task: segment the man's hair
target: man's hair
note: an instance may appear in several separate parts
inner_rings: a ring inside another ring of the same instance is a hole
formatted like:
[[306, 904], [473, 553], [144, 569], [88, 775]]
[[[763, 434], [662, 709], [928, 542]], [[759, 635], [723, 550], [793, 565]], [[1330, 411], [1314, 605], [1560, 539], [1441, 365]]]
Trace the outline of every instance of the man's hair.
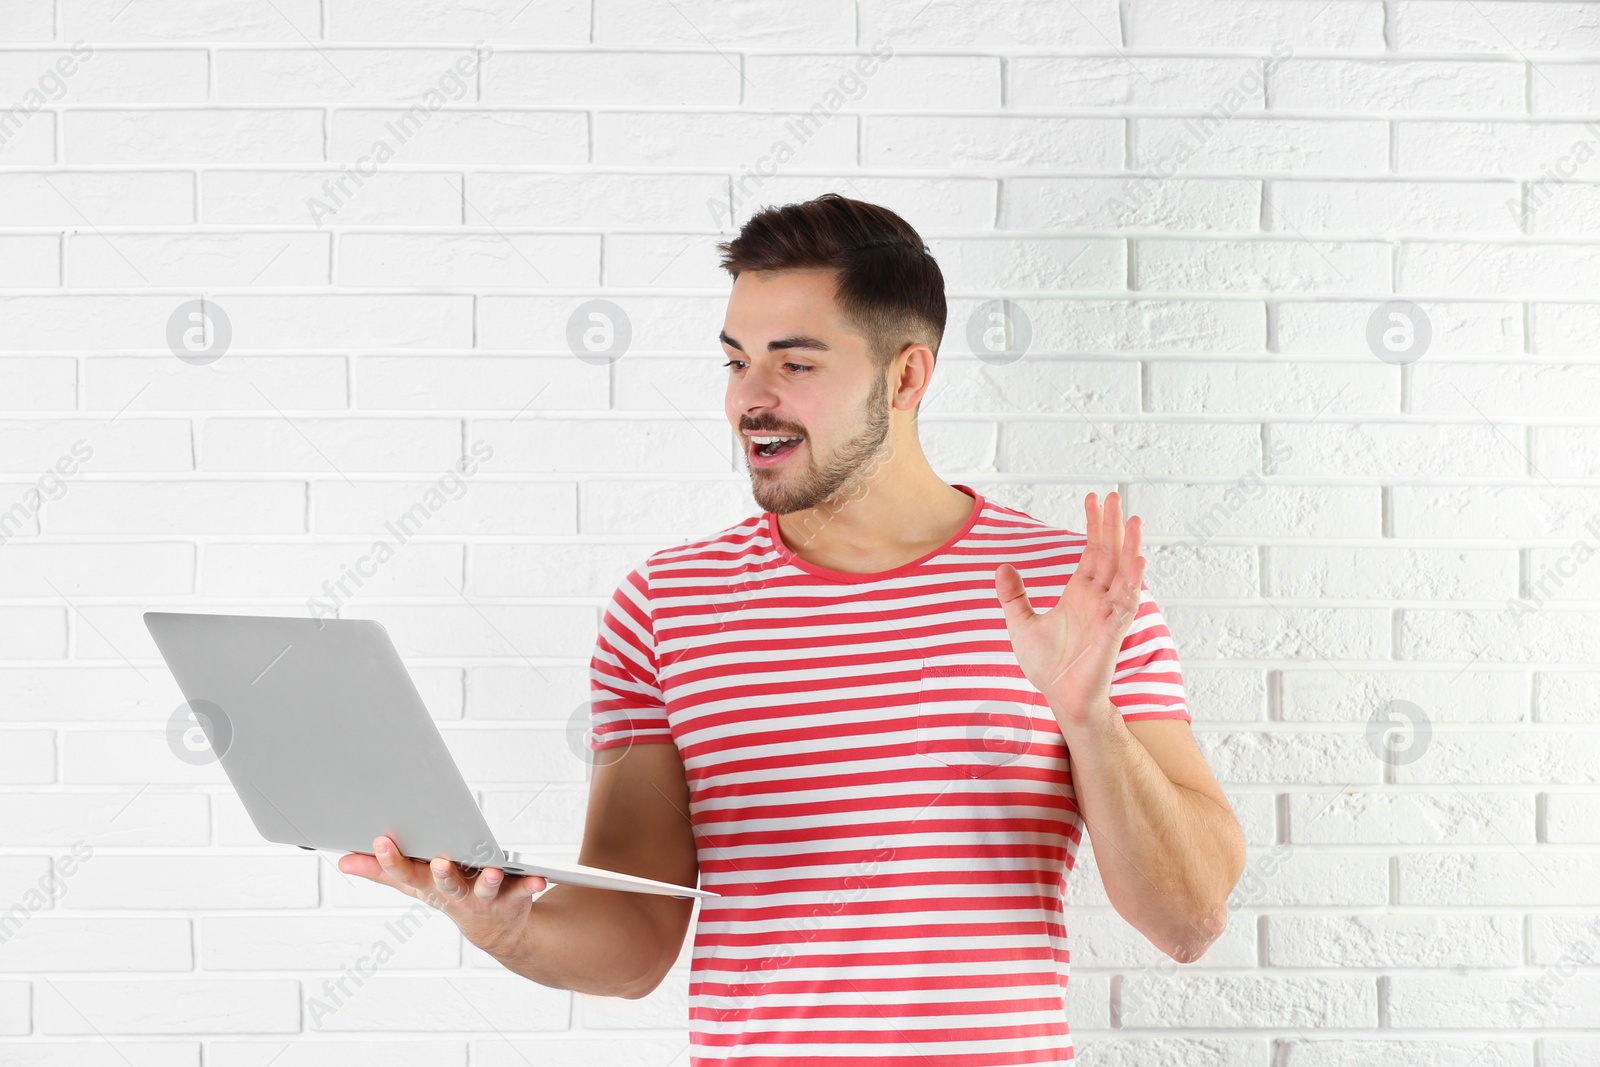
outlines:
[[845, 318], [867, 339], [870, 354], [878, 371], [883, 373], [908, 343], [926, 343], [936, 358], [948, 314], [942, 273], [917, 232], [900, 216], [886, 208], [829, 192], [806, 202], [764, 208], [745, 222], [736, 238], [719, 244], [721, 266], [736, 279], [742, 271], [824, 268], [836, 271], [836, 299]]

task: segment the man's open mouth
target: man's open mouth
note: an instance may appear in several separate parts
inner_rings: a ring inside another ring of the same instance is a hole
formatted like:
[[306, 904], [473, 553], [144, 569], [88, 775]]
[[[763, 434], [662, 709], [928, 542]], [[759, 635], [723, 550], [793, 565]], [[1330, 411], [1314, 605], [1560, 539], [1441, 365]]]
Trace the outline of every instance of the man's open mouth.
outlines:
[[798, 436], [758, 435], [749, 435], [751, 451], [753, 455], [765, 458], [774, 458], [794, 450], [804, 438]]

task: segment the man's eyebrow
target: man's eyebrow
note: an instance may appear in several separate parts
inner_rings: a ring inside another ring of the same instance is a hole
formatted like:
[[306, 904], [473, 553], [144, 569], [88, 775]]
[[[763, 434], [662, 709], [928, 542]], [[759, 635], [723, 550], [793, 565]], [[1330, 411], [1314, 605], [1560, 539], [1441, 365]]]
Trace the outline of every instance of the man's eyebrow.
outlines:
[[[832, 348], [820, 339], [804, 335], [793, 335], [775, 339], [767, 344], [768, 351], [777, 351], [794, 349], [827, 352]], [[723, 344], [741, 352], [746, 351], [739, 343], [724, 332], [719, 331], [719, 338]]]

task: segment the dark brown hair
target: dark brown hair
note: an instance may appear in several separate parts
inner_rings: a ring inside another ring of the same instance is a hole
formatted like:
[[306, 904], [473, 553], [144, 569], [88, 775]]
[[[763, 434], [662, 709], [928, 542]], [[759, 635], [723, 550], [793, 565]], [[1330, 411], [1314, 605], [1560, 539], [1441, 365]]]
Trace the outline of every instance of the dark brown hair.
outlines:
[[718, 245], [722, 267], [735, 278], [743, 271], [827, 268], [836, 271], [836, 299], [844, 316], [867, 339], [871, 356], [880, 372], [885, 370], [908, 343], [923, 342], [937, 355], [947, 316], [943, 275], [917, 232], [900, 216], [886, 208], [828, 192], [809, 201], [762, 209], [745, 222], [736, 238]]

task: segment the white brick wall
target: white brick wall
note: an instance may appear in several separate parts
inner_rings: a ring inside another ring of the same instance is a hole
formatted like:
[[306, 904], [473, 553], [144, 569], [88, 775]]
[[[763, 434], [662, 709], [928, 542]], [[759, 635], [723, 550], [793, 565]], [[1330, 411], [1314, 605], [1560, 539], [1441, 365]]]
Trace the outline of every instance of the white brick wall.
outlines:
[[[1252, 848], [1226, 933], [1197, 964], [1174, 967], [1108, 907], [1087, 843], [1072, 891], [1072, 1021], [1084, 1065], [1575, 1067], [1600, 1062], [1600, 476], [1600, 4], [1589, 0], [742, 0], [236, 0], [232, 3], [6, 0], [1, 13], [0, 149], [0, 900], [24, 919], [0, 947], [0, 1063], [26, 1065], [684, 1065], [688, 958], [643, 1002], [580, 997], [513, 978], [429, 912], [374, 977], [351, 985], [346, 972], [407, 913], [391, 892], [340, 875], [329, 858], [263, 845], [218, 769], [174, 759], [164, 729], [181, 698], [138, 619], [153, 606], [297, 614], [476, 444], [494, 451], [379, 573], [344, 595], [344, 612], [387, 624], [485, 808], [521, 847], [575, 853], [587, 787], [566, 740], [601, 605], [627, 568], [652, 550], [732, 523], [755, 508], [726, 432], [714, 340], [727, 293], [712, 246], [758, 206], [837, 190], [900, 210], [927, 238], [947, 273], [952, 318], [921, 425], [940, 475], [1075, 529], [1085, 491], [1120, 488], [1146, 525], [1151, 585], [1176, 631], [1202, 746], [1232, 798]], [[565, 333], [575, 308], [602, 295], [626, 310], [633, 343], [614, 366], [573, 358]], [[973, 358], [967, 320], [994, 297], [1012, 298], [1034, 330], [1026, 359], [1000, 367]], [[200, 298], [233, 329], [227, 353], [202, 366], [168, 349], [173, 311]], [[1395, 298], [1420, 306], [1432, 344], [1419, 360], [1371, 349], [1368, 318]], [[1427, 720], [1420, 759], [1379, 759], [1368, 724], [1403, 699]], [[795, 124], [819, 104], [827, 117], [807, 136]], [[420, 129], [399, 123], [433, 89]], [[65, 892], [40, 899], [53, 863]]]

